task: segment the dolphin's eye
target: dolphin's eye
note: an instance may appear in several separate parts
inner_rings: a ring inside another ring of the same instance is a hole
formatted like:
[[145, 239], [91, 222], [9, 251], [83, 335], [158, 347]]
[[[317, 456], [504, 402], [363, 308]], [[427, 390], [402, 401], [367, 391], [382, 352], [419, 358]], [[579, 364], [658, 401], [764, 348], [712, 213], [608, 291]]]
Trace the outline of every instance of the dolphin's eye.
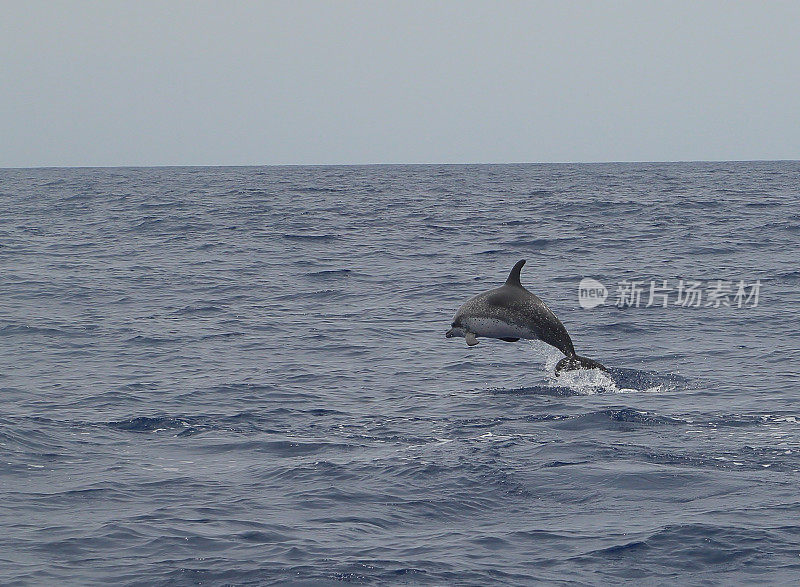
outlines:
[[456, 322], [452, 322], [451, 327], [456, 327]]

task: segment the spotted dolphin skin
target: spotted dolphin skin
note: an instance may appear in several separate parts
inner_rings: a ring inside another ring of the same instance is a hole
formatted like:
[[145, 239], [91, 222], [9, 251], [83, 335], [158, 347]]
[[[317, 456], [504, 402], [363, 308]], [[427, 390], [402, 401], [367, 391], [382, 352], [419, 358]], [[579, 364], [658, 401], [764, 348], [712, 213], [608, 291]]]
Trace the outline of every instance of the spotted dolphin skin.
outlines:
[[478, 344], [477, 337], [495, 338], [508, 342], [516, 342], [521, 339], [540, 340], [558, 349], [566, 355], [555, 367], [556, 376], [563, 370], [590, 369], [607, 370], [599, 362], [577, 355], [570, 337], [562, 323], [542, 300], [522, 286], [520, 280], [520, 272], [526, 261], [521, 259], [515, 264], [504, 285], [473, 297], [462, 305], [455, 314], [450, 330], [446, 333], [446, 337], [464, 337], [469, 347]]

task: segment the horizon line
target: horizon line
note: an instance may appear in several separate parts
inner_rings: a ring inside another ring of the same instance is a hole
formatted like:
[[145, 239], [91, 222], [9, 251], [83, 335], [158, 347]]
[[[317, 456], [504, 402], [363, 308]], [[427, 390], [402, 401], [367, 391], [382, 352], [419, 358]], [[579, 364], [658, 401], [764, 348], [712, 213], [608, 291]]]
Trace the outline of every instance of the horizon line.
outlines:
[[491, 166], [514, 165], [588, 165], [627, 164], [705, 163], [731, 163], [800, 162], [800, 159], [677, 159], [673, 160], [618, 160], [596, 161], [542, 161], [484, 162], [404, 162], [400, 163], [382, 162], [358, 163], [261, 163], [239, 164], [149, 164], [99, 165], [41, 165], [19, 166], [0, 166], [0, 170], [73, 169], [125, 169], [148, 168], [211, 168], [215, 167], [224, 168], [251, 167], [361, 167], [398, 166]]

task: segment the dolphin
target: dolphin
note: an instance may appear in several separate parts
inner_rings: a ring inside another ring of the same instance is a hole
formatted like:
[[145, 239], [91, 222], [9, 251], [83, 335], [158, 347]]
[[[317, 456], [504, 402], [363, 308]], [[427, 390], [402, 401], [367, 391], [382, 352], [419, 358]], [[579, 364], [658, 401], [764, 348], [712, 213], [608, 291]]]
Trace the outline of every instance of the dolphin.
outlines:
[[560, 350], [565, 356], [555, 367], [556, 376], [563, 370], [590, 369], [608, 370], [597, 361], [577, 355], [570, 337], [565, 327], [548, 306], [538, 297], [523, 287], [520, 281], [520, 272], [526, 260], [517, 261], [512, 269], [504, 285], [480, 294], [465, 302], [457, 311], [446, 337], [464, 337], [468, 346], [478, 345], [478, 336], [498, 339], [508, 342], [516, 342], [521, 339], [540, 340]]

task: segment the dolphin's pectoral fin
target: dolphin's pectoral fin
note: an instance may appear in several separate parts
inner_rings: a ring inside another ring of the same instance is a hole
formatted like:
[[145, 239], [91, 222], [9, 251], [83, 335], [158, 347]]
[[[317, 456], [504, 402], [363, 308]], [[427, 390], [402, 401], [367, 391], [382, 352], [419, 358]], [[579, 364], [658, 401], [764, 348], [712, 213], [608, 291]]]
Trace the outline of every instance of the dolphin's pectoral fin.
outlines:
[[477, 339], [475, 334], [471, 332], [467, 332], [465, 335], [465, 339], [468, 346], [472, 346], [477, 345], [479, 341]]
[[503, 337], [499, 339], [502, 340], [506, 342], [516, 342], [520, 340], [519, 338], [505, 337]]

